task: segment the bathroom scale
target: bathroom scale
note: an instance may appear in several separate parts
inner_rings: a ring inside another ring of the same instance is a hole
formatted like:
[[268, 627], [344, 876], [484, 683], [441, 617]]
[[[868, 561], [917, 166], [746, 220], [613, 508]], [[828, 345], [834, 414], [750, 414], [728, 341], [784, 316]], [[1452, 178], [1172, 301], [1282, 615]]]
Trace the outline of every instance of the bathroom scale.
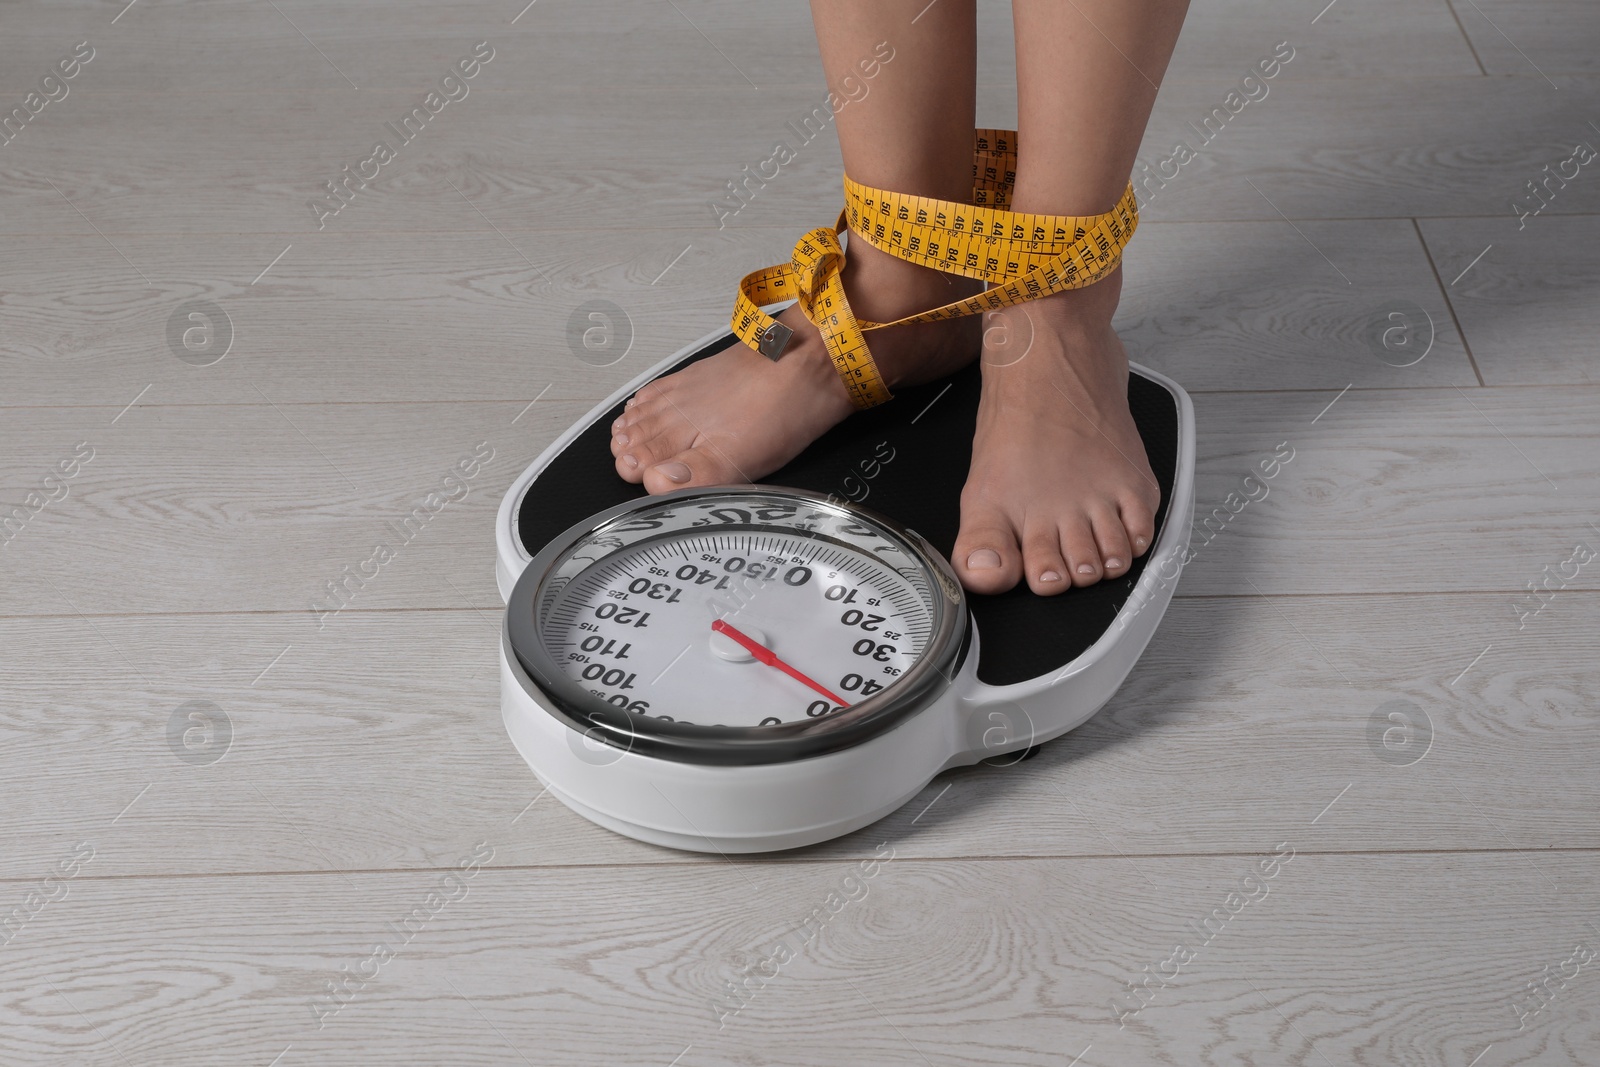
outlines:
[[609, 429], [628, 397], [649, 381], [740, 342], [723, 329], [662, 360], [591, 410], [538, 457], [506, 492], [497, 517], [497, 582], [506, 607], [501, 639], [502, 714], [509, 737], [544, 787], [568, 807], [603, 827], [658, 846], [732, 854], [787, 849], [820, 842], [868, 825], [901, 807], [942, 771], [983, 761], [1009, 762], [1086, 721], [1114, 695], [1149, 641], [1173, 594], [1187, 546], [1193, 506], [1194, 428], [1190, 399], [1173, 380], [1132, 366], [1128, 399], [1162, 495], [1153, 547], [1119, 578], [1041, 598], [1023, 584], [1000, 596], [965, 593], [946, 559], [956, 539], [980, 391], [977, 363], [943, 380], [899, 391], [891, 403], [856, 412], [757, 485], [696, 487], [654, 497], [615, 473]]

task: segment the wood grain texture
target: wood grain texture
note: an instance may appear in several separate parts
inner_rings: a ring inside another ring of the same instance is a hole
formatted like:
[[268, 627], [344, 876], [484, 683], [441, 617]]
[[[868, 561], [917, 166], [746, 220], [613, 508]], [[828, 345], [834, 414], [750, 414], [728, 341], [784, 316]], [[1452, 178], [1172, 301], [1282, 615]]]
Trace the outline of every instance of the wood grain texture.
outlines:
[[[506, 486], [587, 404], [541, 400], [513, 423], [526, 401], [494, 405], [299, 405], [290, 410], [267, 403], [229, 407], [135, 408], [113, 425], [103, 409], [25, 409], [39, 444], [7, 462], [10, 505], [27, 507], [23, 490], [39, 483], [79, 441], [88, 441], [95, 454], [66, 484], [66, 498], [37, 508], [3, 548], [8, 575], [1, 611], [69, 611], [68, 601], [84, 612], [262, 610], [305, 612], [327, 583], [368, 558], [379, 540], [402, 553], [360, 592], [361, 607], [462, 606], [449, 581], [481, 594], [493, 590], [493, 519]], [[449, 483], [446, 476], [475, 455], [492, 453], [474, 477]], [[412, 513], [437, 491], [458, 499], [427, 506], [419, 520]], [[104, 563], [83, 562], [103, 545]]]
[[[309, 238], [325, 234], [488, 229], [484, 215], [505, 231], [582, 226], [590, 215], [605, 229], [703, 228], [716, 221], [706, 202], [728, 196], [727, 184], [772, 155], [774, 141], [787, 136], [799, 154], [779, 174], [790, 194], [763, 197], [783, 224], [818, 224], [804, 194], [838, 209], [838, 146], [830, 129], [804, 140], [787, 129], [811, 111], [811, 105], [783, 93], [709, 89], [692, 85], [653, 94], [587, 93], [578, 89], [486, 92], [493, 66], [479, 76], [486, 84], [433, 117], [408, 143], [387, 129], [420, 102], [417, 90], [377, 89], [349, 92], [332, 108], [325, 91], [154, 95], [138, 98], [163, 108], [162, 122], [143, 133], [139, 150], [110, 160], [103, 149], [129, 121], [126, 102], [116, 94], [76, 94], [46, 110], [0, 155], [0, 173], [14, 193], [3, 224], [10, 233], [206, 233], [276, 233]], [[308, 200], [329, 195], [324, 185], [369, 156], [381, 138], [397, 155], [370, 181], [320, 230]], [[446, 177], [484, 213], [482, 217], [450, 189]], [[652, 178], [665, 169], [677, 174], [669, 187]], [[645, 95], [655, 96], [659, 110], [641, 106]]]
[[[9, 378], [0, 406], [107, 404], [113, 416], [146, 387], [145, 404], [236, 403], [326, 403], [508, 399], [549, 390], [548, 399], [600, 399], [643, 369], [726, 322], [738, 277], [786, 258], [797, 235], [789, 229], [745, 227], [682, 233], [494, 232], [479, 219], [477, 233], [337, 236], [289, 242], [258, 235], [195, 243], [170, 237], [118, 236], [117, 245], [136, 270], [99, 236], [13, 238], [11, 268], [0, 267], [9, 327], [0, 343]], [[1477, 384], [1421, 242], [1410, 222], [1348, 221], [1292, 225], [1282, 221], [1246, 225], [1146, 223], [1130, 247], [1119, 327], [1135, 358], [1199, 391]], [[195, 299], [220, 306], [233, 332], [232, 348], [215, 366], [195, 367], [176, 357], [168, 330]], [[1373, 347], [1387, 307], [1402, 296], [1424, 309], [1433, 326], [1433, 346], [1422, 363], [1400, 370], [1382, 363]], [[632, 346], [608, 367], [578, 359], [569, 329], [578, 308], [600, 298], [621, 309]], [[1237, 264], [1223, 273], [1209, 269], [1219, 241], [1231, 246]], [[439, 206], [474, 214], [446, 188]]]
[[[535, 91], [575, 87], [591, 93], [681, 89], [686, 83], [736, 92], [777, 90], [784, 93], [825, 92], [809, 12], [802, 4], [759, 10], [732, 0], [678, 0], [677, 8], [648, 0], [610, 0], [602, 23], [581, 0], [541, 0], [530, 10], [513, 0], [500, 6], [461, 0], [414, 7], [362, 2], [326, 6], [280, 2], [281, 15], [265, 5], [221, 5], [201, 0], [182, 0], [132, 10], [112, 27], [105, 5], [20, 3], [8, 6], [9, 33], [0, 48], [0, 87], [27, 91], [62, 46], [88, 37], [99, 48], [85, 92], [277, 92], [313, 89], [338, 96], [359, 89], [417, 89], [458, 59], [461, 44], [484, 39], [508, 48], [515, 61], [494, 70], [496, 88]], [[1341, 0], [1339, 8], [1309, 27], [1313, 14], [1259, 0], [1196, 0], [1166, 81], [1234, 80], [1282, 38], [1299, 36], [1324, 77], [1365, 77], [1390, 73], [1400, 64], [1416, 75], [1474, 75], [1479, 70], [1445, 0]], [[1005, 0], [983, 0], [978, 5], [978, 73], [985, 88], [1014, 86], [1013, 20]], [[926, 38], [910, 24], [890, 41], [896, 49], [916, 49]], [[1385, 32], [1372, 35], [1369, 22], [1382, 19]]]
[[[158, 283], [151, 288], [100, 238], [20, 238], [18, 260], [49, 255], [50, 267], [8, 271], [14, 326], [0, 346], [12, 374], [5, 403], [27, 405], [93, 402], [114, 405], [112, 415], [149, 384], [149, 403], [260, 403], [264, 392], [276, 403], [335, 403], [412, 400], [508, 401], [550, 388], [547, 399], [600, 399], [644, 369], [728, 321], [738, 277], [787, 256], [796, 234], [775, 230], [666, 234], [496, 233], [444, 186], [440, 188], [477, 222], [477, 233], [343, 237], [278, 244], [276, 238], [231, 238], [197, 254], [173, 238], [119, 237], [118, 245]], [[233, 330], [233, 347], [218, 364], [196, 368], [176, 356], [168, 330], [193, 299], [220, 306]], [[615, 354], [581, 360], [582, 306], [599, 298], [620, 309]], [[89, 300], [71, 281], [78, 278], [96, 294]]]
[[[590, 868], [560, 872], [499, 869], [499, 853], [404, 939], [392, 930], [441, 885], [442, 873], [158, 880], [94, 878], [92, 869], [117, 848], [112, 834], [95, 834], [96, 857], [62, 900], [48, 905], [8, 946], [0, 1053], [19, 1063], [63, 1052], [80, 1064], [260, 1062], [335, 1064], [355, 1059], [413, 1063], [734, 1064], [1064, 1064], [1085, 1051], [1080, 1063], [1235, 1064], [1411, 1063], [1459, 1067], [1492, 1043], [1502, 1063], [1584, 1063], [1596, 1040], [1597, 993], [1586, 968], [1520, 1033], [1513, 1007], [1525, 983], [1595, 938], [1584, 903], [1598, 888], [1590, 854], [1364, 857], [1316, 855], [1317, 828], [1295, 821], [1242, 856], [1141, 861], [1136, 873], [1122, 859], [922, 862], [893, 855], [863, 878], [857, 863], [702, 865], [682, 869]], [[837, 911], [768, 981], [751, 980], [743, 1011], [719, 1018], [724, 985], [828, 903]], [[1205, 942], [1191, 931], [1280, 841], [1295, 855]], [[1132, 1001], [1126, 985], [1186, 942], [1194, 959], [1119, 1030], [1112, 1003]], [[312, 1007], [344, 967], [357, 972], [379, 942], [394, 952], [320, 1029]], [[467, 834], [443, 866], [497, 839]]]
[[[1422, 245], [1412, 225], [1387, 221], [1304, 222], [1297, 226], [1282, 220], [1248, 224], [1144, 223], [1125, 253], [1124, 289], [1116, 325], [1133, 359], [1174, 378], [1191, 391], [1444, 386], [1476, 387], [1476, 380]], [[1401, 302], [1423, 310], [1409, 313], [1416, 336], [1408, 341], [1393, 334], [1384, 346], [1384, 331], [1395, 326], [1386, 316]], [[1211, 270], [1217, 247], [1228, 248], [1227, 269]]]
[[[1345, 851], [1600, 847], [1593, 816], [1600, 794], [1592, 769], [1600, 672], [1588, 650], [1600, 615], [1600, 590], [1587, 574], [1518, 630], [1517, 591], [1474, 595], [1179, 598], [1125, 687], [1094, 720], [1020, 764], [957, 771], [934, 782], [898, 816], [903, 853], [918, 856], [1104, 856], [1247, 851], [1274, 834], [1286, 813], [1310, 817], [1338, 798], [1319, 826], [1321, 848]], [[544, 796], [527, 768], [506, 739], [499, 712], [495, 596], [456, 577], [457, 607], [430, 611], [373, 610], [363, 595], [319, 630], [308, 614], [201, 612], [156, 616], [58, 615], [0, 620], [8, 661], [0, 720], [0, 773], [10, 785], [7, 822], [0, 830], [1, 879], [49, 865], [64, 838], [88, 833], [150, 787], [118, 829], [120, 848], [96, 861], [100, 875], [404, 869], [437, 865], [463, 836], [496, 827], [503, 862], [537, 866], [703, 862], [705, 858], [645, 846], [596, 828]], [[183, 762], [167, 732], [176, 708], [194, 699], [214, 702], [231, 723], [232, 741], [191, 737], [205, 763]], [[883, 832], [873, 826], [841, 841], [779, 858], [869, 856]], [[1414, 736], [1370, 737], [1373, 719], [1390, 729], [1384, 705], [1407, 700], [1425, 717]], [[401, 556], [393, 570], [443, 564]]]
[[[321, 232], [307, 204], [331, 180], [369, 155], [386, 127], [416, 103], [414, 91], [364, 90], [331, 111], [324, 92], [160, 96], [161, 121], [143, 134], [137, 152], [106, 152], [128, 128], [127, 103], [117, 94], [72, 96], [47, 111], [0, 154], [0, 173], [11, 193], [2, 233], [201, 233], [276, 233], [288, 239], [336, 234], [489, 228], [444, 182], [447, 177], [504, 232], [535, 230], [591, 212], [611, 228], [705, 229], [716, 224], [708, 203], [728, 195], [727, 184], [772, 155], [774, 142], [787, 138], [797, 154], [738, 216], [738, 223], [806, 229], [836, 215], [839, 197], [838, 143], [829, 131], [806, 141], [792, 132], [810, 106], [780, 94], [687, 88], [655, 95], [656, 108], [641, 106], [641, 94], [586, 94], [580, 91], [478, 93], [448, 106], [369, 183]], [[1182, 138], [1201, 151], [1148, 204], [1150, 220], [1321, 218], [1501, 215], [1509, 198], [1585, 129], [1581, 119], [1549, 107], [1549, 86], [1530, 79], [1372, 77], [1331, 82], [1299, 77], [1296, 59], [1273, 80], [1270, 96], [1246, 107], [1204, 146], [1194, 130], [1234, 85], [1185, 81], [1159, 100], [1139, 159], [1156, 170]], [[1600, 183], [1575, 184], [1549, 211], [1566, 215], [1600, 210]], [[1575, 76], [1568, 88], [1576, 108], [1596, 98], [1597, 79]], [[982, 110], [983, 121], [1006, 126], [1015, 120], [1014, 102]], [[580, 142], [582, 167], [560, 162]]]
[[8, 76], [0, 85], [29, 86], [29, 69], [55, 58], [50, 51], [88, 37], [98, 48], [84, 85], [96, 92], [276, 92], [312, 89], [352, 103], [358, 90], [402, 89], [422, 94], [479, 40], [488, 40], [497, 50], [482, 80], [497, 87], [541, 91], [562, 86], [596, 92], [684, 87], [685, 83], [740, 92], [755, 92], [741, 70], [769, 89], [824, 91], [809, 13], [803, 5], [782, 5], [761, 13], [725, 0], [677, 0], [679, 5], [613, 0], [600, 20], [582, 0], [542, 0], [524, 12], [527, 0], [489, 3], [454, 0], [428, 6], [359, 2], [326, 6], [292, 0], [270, 5], [239, 5], [194, 1], [134, 7], [113, 26], [105, 4], [18, 5], [8, 14], [15, 35], [2, 53]]
[[[1584, 109], [1591, 110], [1600, 82], [1592, 77], [1569, 76], [1561, 93], [1573, 111], [1553, 108], [1551, 87], [1536, 78], [1406, 78], [1397, 76], [1319, 81], [1295, 59], [1278, 74], [1266, 99], [1249, 104], [1206, 144], [1189, 123], [1199, 126], [1231, 86], [1159, 97], [1139, 159], [1155, 169], [1180, 140], [1199, 152], [1147, 207], [1149, 219], [1211, 220], [1293, 218], [1502, 215], [1511, 196], [1582, 134]], [[1593, 213], [1600, 204], [1600, 182], [1590, 182], [1550, 208], [1553, 213]]]
[[1600, 274], [1592, 251], [1600, 237], [1600, 218], [1560, 219], [1542, 214], [1522, 223], [1508, 211], [1502, 220], [1426, 220], [1421, 226], [1449, 289], [1451, 306], [1472, 338], [1474, 355], [1487, 383], [1498, 386], [1543, 383], [1600, 383], [1600, 361], [1596, 360], [1595, 332], [1600, 323], [1593, 300]]
[[[1565, 388], [1560, 395], [1532, 387], [1500, 390], [1458, 388], [1307, 394], [1210, 395], [1195, 398], [1203, 467], [1196, 476], [1196, 526], [1221, 507], [1234, 508], [1227, 495], [1283, 441], [1295, 450], [1295, 459], [1282, 470], [1257, 516], [1248, 504], [1202, 549], [1183, 577], [1185, 592], [1238, 594], [1370, 591], [1520, 590], [1546, 566], [1567, 558], [1562, 542], [1590, 536], [1600, 492], [1595, 463], [1600, 393], [1590, 388]], [[1429, 515], [1452, 515], [1440, 523]]]
[[[359, 561], [482, 442], [496, 452], [462, 501], [442, 508], [412, 544], [463, 546], [434, 570], [402, 560], [362, 592], [363, 607], [461, 607], [445, 576], [464, 590], [483, 590], [493, 567], [493, 517], [504, 488], [587, 403], [538, 401], [513, 425], [525, 399], [502, 404], [338, 404], [134, 407], [115, 424], [111, 409], [16, 409], [6, 425], [5, 482], [11, 508], [83, 440], [97, 451], [59, 501], [40, 508], [1, 550], [8, 573], [0, 608], [6, 614], [61, 613], [64, 595], [86, 612], [303, 611], [325, 583]], [[1594, 463], [1600, 396], [1594, 388], [1533, 387], [1510, 390], [1434, 388], [1200, 395], [1195, 398], [1199, 431], [1194, 560], [1183, 579], [1183, 592], [1211, 594], [1521, 590], [1567, 539], [1584, 536], [1600, 494]], [[1294, 453], [1260, 502], [1241, 506], [1229, 494], [1285, 441]], [[140, 552], [138, 567], [128, 567], [130, 545]], [[1459, 521], [1468, 499], [1472, 523]]]
[[1402, 71], [1411, 76], [1472, 76], [1480, 73], [1467, 42], [1452, 18], [1448, 0], [1342, 0], [1319, 17], [1325, 4], [1277, 4], [1264, 0], [1195, 0], [1189, 6], [1183, 32], [1163, 83], [1164, 96], [1191, 98], [1209, 81], [1215, 104], [1283, 40], [1295, 47], [1295, 58], [1284, 74], [1323, 80], [1362, 79], [1393, 76]]
[[1535, 78], [1551, 75], [1561, 84], [1561, 74], [1592, 74], [1600, 70], [1593, 44], [1600, 31], [1600, 19], [1592, 6], [1573, 0], [1533, 0], [1529, 2], [1509, 2], [1505, 0], [1454, 0], [1462, 25], [1489, 75]]

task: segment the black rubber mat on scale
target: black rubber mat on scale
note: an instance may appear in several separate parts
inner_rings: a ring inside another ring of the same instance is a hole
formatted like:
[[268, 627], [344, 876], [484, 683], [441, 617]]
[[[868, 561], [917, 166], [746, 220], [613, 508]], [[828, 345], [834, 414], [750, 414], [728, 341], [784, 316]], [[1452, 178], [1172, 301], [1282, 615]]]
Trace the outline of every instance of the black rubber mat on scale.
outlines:
[[[853, 500], [916, 530], [948, 557], [959, 529], [959, 495], [968, 470], [980, 388], [980, 370], [975, 364], [943, 380], [897, 392], [892, 402], [853, 415], [817, 440], [792, 462], [762, 480], [765, 485], [797, 487]], [[1039, 598], [1023, 585], [997, 596], [967, 595], [981, 638], [980, 680], [993, 685], [1015, 684], [1058, 670], [1090, 647], [1110, 626], [1151, 556], [1147, 552], [1122, 578]], [[521, 502], [517, 520], [524, 547], [531, 556], [571, 526], [611, 506], [646, 495], [644, 489], [619, 478], [610, 451], [610, 425], [623, 409], [620, 403], [569, 444], [534, 481]], [[1157, 537], [1166, 519], [1177, 465], [1179, 408], [1166, 388], [1134, 373], [1129, 382], [1129, 403], [1163, 496], [1157, 518]], [[737, 342], [731, 334], [686, 357], [680, 366], [713, 354]]]

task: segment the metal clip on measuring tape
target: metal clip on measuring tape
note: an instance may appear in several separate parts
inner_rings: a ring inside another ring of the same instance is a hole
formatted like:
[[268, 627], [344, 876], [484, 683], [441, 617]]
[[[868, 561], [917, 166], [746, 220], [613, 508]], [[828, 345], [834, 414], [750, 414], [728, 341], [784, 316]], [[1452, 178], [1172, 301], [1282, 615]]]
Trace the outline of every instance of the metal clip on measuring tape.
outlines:
[[[864, 410], [891, 398], [868, 348], [864, 333], [881, 328], [981, 314], [1091, 284], [1115, 269], [1139, 218], [1131, 182], [1111, 212], [1082, 218], [1008, 211], [1014, 187], [1018, 137], [1012, 130], [976, 130], [973, 204], [961, 204], [869, 188], [844, 178], [846, 206], [836, 227], [810, 230], [797, 243], [789, 262], [751, 273], [741, 280], [731, 324], [734, 335], [770, 359], [779, 359], [793, 332], [762, 309], [763, 305], [793, 299], [819, 331], [855, 406]], [[990, 283], [993, 287], [978, 295], [888, 323], [863, 322], [853, 315], [841, 282], [846, 253], [839, 237], [848, 227], [853, 235], [904, 261]]]

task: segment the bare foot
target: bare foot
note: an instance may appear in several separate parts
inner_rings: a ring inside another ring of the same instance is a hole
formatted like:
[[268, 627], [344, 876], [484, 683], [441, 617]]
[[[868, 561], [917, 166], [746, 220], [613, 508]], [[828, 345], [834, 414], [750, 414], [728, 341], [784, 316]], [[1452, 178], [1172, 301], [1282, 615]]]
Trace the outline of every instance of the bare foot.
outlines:
[[[689, 486], [752, 482], [779, 468], [855, 409], [815, 329], [795, 306], [777, 317], [796, 332], [784, 355], [775, 363], [742, 343], [641, 387], [612, 426], [611, 448], [619, 475], [657, 494]], [[853, 310], [862, 320], [884, 322], [948, 303], [977, 291], [974, 282], [903, 262], [855, 238], [849, 245], [843, 282]], [[925, 382], [949, 374], [978, 356], [981, 324], [975, 317], [875, 330], [866, 336], [881, 374], [889, 388]]]
[[990, 317], [984, 339], [983, 382], [971, 466], [961, 500], [961, 526], [952, 561], [965, 587], [977, 593], [999, 593], [1024, 580], [1036, 594], [1049, 595], [1122, 575], [1150, 547], [1160, 493], [1126, 400], [1128, 369], [1125, 351], [1110, 324], [1120, 294], [1121, 270], [1098, 283], [1023, 304]]

